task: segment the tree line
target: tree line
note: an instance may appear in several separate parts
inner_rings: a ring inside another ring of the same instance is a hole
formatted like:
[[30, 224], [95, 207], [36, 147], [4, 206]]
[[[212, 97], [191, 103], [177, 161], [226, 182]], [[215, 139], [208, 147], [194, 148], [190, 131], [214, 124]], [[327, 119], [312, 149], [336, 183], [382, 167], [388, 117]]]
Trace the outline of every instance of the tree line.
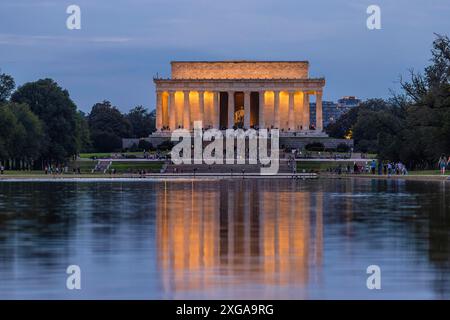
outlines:
[[42, 79], [24, 84], [16, 89], [13, 76], [0, 72], [0, 164], [10, 169], [25, 169], [40, 168], [50, 164], [62, 164], [75, 157], [81, 152], [109, 152], [121, 150], [121, 138], [139, 138], [148, 136], [155, 128], [155, 112], [149, 112], [142, 106], [136, 106], [127, 113], [121, 113], [118, 108], [106, 100], [95, 104], [87, 115], [80, 111], [70, 97], [69, 92], [61, 87], [52, 79]]
[[326, 132], [332, 137], [341, 138], [353, 138], [356, 150], [377, 154], [380, 160], [400, 161], [412, 169], [424, 169], [436, 167], [438, 160], [443, 154], [448, 157], [450, 152], [450, 42], [447, 36], [437, 35], [432, 45], [430, 64], [421, 74], [410, 70], [410, 78], [406, 81], [400, 78], [401, 92], [397, 93], [393, 92], [391, 98], [385, 100], [381, 99], [370, 99], [345, 114], [326, 128]]

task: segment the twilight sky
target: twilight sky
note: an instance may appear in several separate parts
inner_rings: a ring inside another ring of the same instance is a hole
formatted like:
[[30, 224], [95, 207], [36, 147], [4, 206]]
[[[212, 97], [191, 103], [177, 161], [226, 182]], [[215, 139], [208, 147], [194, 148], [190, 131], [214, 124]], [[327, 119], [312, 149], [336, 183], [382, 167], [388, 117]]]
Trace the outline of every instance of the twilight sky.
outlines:
[[[46, 77], [52, 78], [69, 91], [72, 98], [81, 110], [88, 112], [94, 103], [106, 99], [125, 111], [138, 104], [154, 109], [155, 98], [152, 78], [157, 74], [169, 77], [171, 60], [310, 60], [310, 77], [325, 76], [324, 100], [335, 100], [344, 95], [355, 95], [364, 99], [374, 97], [389, 97], [389, 89], [397, 89], [399, 76], [406, 76], [409, 69], [422, 70], [429, 61], [431, 44], [434, 38], [433, 32], [450, 35], [450, 1], [446, 0], [309, 0], [94, 0], [0, 0], [0, 67], [2, 71], [13, 75], [18, 85]], [[382, 30], [366, 29], [366, 7], [374, 3], [381, 7]], [[66, 25], [66, 8], [73, 3], [81, 7], [81, 30], [67, 30]]]

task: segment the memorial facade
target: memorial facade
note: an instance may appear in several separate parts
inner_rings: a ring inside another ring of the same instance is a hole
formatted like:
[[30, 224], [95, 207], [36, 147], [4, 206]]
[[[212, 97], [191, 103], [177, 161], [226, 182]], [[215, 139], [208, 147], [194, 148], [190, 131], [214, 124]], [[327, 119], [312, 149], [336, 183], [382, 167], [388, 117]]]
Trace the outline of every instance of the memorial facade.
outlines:
[[[192, 130], [194, 121], [202, 121], [204, 128], [214, 128], [223, 130], [230, 128], [268, 128], [279, 128], [281, 133], [319, 133], [323, 130], [322, 107], [322, 96], [325, 78], [309, 78], [309, 63], [305, 61], [217, 61], [213, 62], [191, 61], [173, 61], [171, 65], [171, 79], [155, 78], [154, 82], [156, 87], [156, 123], [157, 133], [169, 133], [175, 129], [182, 128]], [[310, 99], [314, 95], [316, 102], [316, 126], [311, 126], [310, 111]]]

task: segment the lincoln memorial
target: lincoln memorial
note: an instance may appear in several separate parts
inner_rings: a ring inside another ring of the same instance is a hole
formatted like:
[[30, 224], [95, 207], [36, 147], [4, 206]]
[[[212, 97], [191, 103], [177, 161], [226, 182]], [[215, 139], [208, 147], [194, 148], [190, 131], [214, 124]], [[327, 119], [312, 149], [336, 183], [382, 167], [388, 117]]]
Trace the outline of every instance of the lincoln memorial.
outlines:
[[[280, 129], [280, 134], [313, 135], [321, 135], [323, 130], [322, 111], [322, 95], [325, 78], [309, 78], [309, 63], [305, 61], [216, 61], [212, 62], [196, 61], [172, 61], [171, 66], [171, 78], [167, 79], [156, 77], [154, 81], [156, 88], [156, 122], [157, 134], [169, 133], [177, 128], [192, 129], [194, 121], [202, 121], [204, 128], [214, 128], [223, 130], [229, 128], [255, 128]], [[310, 112], [310, 99], [316, 99], [316, 127], [311, 125]]]

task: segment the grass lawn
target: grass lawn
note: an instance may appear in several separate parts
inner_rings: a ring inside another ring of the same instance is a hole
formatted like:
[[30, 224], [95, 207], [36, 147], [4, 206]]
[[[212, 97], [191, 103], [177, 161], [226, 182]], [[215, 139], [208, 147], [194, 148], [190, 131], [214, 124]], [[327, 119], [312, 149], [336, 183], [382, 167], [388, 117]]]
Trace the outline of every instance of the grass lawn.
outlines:
[[4, 173], [4, 175], [16, 175], [27, 176], [38, 175], [43, 174], [43, 171], [35, 170], [30, 171], [16, 170], [5, 170]]
[[120, 161], [122, 162], [113, 162], [110, 168], [111, 169], [116, 169], [117, 173], [122, 173], [134, 171], [145, 170], [148, 172], [152, 172], [159, 173], [163, 166], [164, 162], [140, 162], [136, 161], [132, 162], [126, 162]]
[[111, 153], [82, 153], [79, 155], [81, 159], [90, 159], [94, 158], [94, 157], [98, 159], [105, 158], [109, 158], [111, 157]]
[[80, 156], [81, 159], [91, 159], [95, 157], [97, 159], [105, 159], [112, 158], [112, 155], [114, 154], [130, 156], [136, 156], [138, 159], [139, 157], [143, 158], [144, 154], [143, 152], [128, 152], [124, 153], [118, 152], [116, 153], [81, 153]]
[[97, 161], [91, 160], [82, 160], [84, 161], [76, 160], [78, 161], [73, 161], [69, 163], [69, 173], [71, 173], [73, 172], [73, 168], [77, 169], [79, 166], [81, 173], [91, 173], [97, 163]]

